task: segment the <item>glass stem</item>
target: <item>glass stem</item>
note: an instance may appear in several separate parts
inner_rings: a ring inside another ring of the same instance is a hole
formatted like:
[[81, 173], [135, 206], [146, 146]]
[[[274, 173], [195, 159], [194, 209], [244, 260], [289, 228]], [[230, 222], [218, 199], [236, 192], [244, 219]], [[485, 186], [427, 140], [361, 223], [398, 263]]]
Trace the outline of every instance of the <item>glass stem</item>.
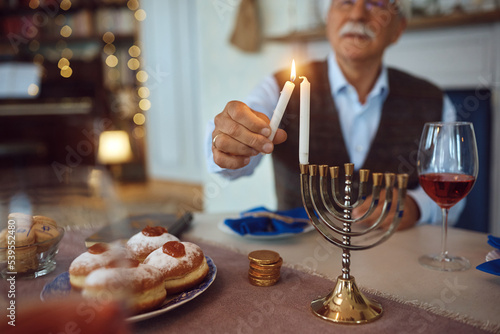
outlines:
[[448, 256], [447, 245], [447, 235], [448, 215], [449, 209], [447, 208], [442, 208], [442, 245], [441, 258], [445, 260]]

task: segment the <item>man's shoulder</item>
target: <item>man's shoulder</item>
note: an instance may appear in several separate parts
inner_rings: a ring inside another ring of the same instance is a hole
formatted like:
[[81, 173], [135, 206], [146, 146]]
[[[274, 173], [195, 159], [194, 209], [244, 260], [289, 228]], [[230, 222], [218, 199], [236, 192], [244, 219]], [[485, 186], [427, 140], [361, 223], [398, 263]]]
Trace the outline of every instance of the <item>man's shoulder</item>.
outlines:
[[437, 86], [433, 83], [425, 79], [406, 72], [399, 69], [388, 67], [388, 77], [390, 88], [391, 90], [395, 89], [408, 90], [417, 89], [422, 92], [424, 91], [433, 94], [442, 95], [442, 90]]

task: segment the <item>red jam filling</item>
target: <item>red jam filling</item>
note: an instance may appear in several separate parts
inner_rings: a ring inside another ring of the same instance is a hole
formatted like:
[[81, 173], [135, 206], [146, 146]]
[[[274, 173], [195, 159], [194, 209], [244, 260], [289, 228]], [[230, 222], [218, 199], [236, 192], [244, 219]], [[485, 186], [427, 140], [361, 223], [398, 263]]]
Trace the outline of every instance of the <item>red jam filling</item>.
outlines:
[[186, 254], [185, 250], [185, 246], [180, 242], [176, 241], [170, 241], [166, 243], [165, 243], [162, 248], [164, 253], [173, 257], [181, 257], [185, 255]]
[[139, 263], [141, 263], [137, 260], [133, 259], [117, 259], [110, 262], [110, 263], [106, 265], [106, 268], [131, 268], [138, 267]]
[[92, 254], [101, 254], [108, 250], [108, 245], [107, 245], [103, 243], [97, 243], [95, 244], [89, 248], [88, 247], [88, 252]]
[[159, 226], [151, 227], [153, 226], [147, 226], [142, 230], [142, 234], [150, 237], [159, 236], [165, 233], [168, 233], [167, 229], [163, 227]]

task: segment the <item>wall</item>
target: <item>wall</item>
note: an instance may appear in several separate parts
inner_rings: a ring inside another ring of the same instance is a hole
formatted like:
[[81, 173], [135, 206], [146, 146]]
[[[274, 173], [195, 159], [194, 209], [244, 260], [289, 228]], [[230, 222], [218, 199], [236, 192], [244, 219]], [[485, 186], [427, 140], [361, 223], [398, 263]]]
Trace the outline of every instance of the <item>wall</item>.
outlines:
[[147, 161], [148, 177], [155, 179], [165, 179], [196, 183], [203, 183], [203, 178], [200, 168], [202, 164], [202, 150], [199, 144], [202, 136], [201, 116], [199, 95], [203, 80], [200, 76], [198, 57], [200, 49], [196, 22], [197, 9], [195, 1], [161, 0], [146, 0], [140, 4], [147, 14], [147, 18], [142, 25], [141, 39], [144, 51], [142, 57], [142, 69], [148, 72], [148, 79], [145, 85], [150, 91], [151, 107], [146, 116], [147, 138]]

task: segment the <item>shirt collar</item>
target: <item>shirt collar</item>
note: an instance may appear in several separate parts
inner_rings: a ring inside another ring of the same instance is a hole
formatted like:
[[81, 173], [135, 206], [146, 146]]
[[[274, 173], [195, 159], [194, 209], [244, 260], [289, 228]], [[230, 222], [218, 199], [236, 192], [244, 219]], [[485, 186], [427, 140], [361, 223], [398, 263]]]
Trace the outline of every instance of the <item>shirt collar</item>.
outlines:
[[[345, 89], [349, 86], [351, 86], [347, 81], [339, 67], [336, 61], [334, 52], [330, 52], [327, 58], [328, 72], [328, 76], [331, 88], [332, 94], [334, 97], [341, 93], [341, 91]], [[385, 99], [389, 92], [388, 81], [388, 73], [387, 68], [383, 63], [382, 67], [381, 72], [374, 86], [367, 97], [369, 98], [380, 95]]]

